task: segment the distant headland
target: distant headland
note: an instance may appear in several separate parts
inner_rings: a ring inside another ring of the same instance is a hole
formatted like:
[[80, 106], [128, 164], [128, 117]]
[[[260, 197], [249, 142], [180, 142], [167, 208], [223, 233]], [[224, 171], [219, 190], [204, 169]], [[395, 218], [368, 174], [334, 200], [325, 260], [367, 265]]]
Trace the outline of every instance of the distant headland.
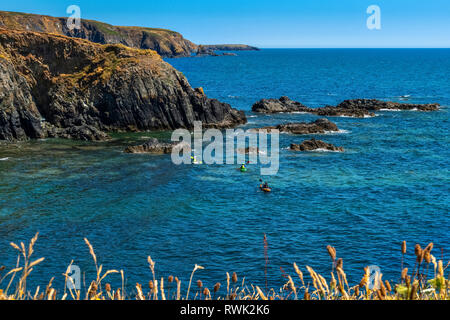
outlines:
[[[70, 37], [83, 39], [102, 44], [122, 44], [133, 48], [154, 50], [163, 57], [188, 57], [197, 54], [200, 46], [184, 38], [180, 33], [170, 30], [158, 28], [137, 27], [129, 26], [115, 26], [102, 22], [82, 19], [80, 28], [71, 30], [67, 26], [67, 18], [25, 13], [0, 11], [0, 27], [22, 31], [30, 31], [48, 33], [63, 35]], [[201, 46], [209, 51], [229, 51], [258, 50], [258, 48], [239, 44], [227, 44], [223, 45], [207, 45]]]

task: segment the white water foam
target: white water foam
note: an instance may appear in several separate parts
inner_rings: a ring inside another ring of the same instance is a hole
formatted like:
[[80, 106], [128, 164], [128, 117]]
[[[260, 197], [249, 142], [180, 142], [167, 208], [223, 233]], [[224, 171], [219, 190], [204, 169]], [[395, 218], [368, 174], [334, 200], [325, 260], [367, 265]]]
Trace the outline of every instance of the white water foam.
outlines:
[[336, 153], [340, 153], [343, 151], [338, 151], [330, 150], [323, 148], [317, 148], [319, 149], [310, 150], [306, 152], [329, 152]]
[[370, 115], [364, 115], [363, 117], [349, 116], [344, 115], [341, 115], [337, 117], [344, 118], [353, 118], [357, 119], [368, 118], [373, 118], [379, 116], [377, 115], [372, 116]]
[[8, 157], [4, 158], [0, 158], [0, 161], [6, 161], [10, 159], [11, 158]]
[[325, 131], [324, 135], [325, 134], [329, 135], [340, 134], [347, 134], [351, 133], [351, 131], [342, 129], [341, 129], [337, 131]]
[[399, 112], [403, 110], [399, 109], [381, 109], [378, 111], [391, 112]]

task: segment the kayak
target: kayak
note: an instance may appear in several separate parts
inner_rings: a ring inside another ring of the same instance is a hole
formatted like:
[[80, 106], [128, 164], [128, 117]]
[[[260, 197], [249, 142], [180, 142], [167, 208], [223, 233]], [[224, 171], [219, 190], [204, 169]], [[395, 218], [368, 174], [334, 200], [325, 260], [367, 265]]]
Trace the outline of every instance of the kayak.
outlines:
[[268, 193], [269, 193], [273, 190], [270, 188], [263, 188], [262, 184], [261, 186], [260, 184], [260, 188], [263, 192]]
[[241, 168], [240, 171], [242, 172], [246, 172], [249, 170], [246, 168]]

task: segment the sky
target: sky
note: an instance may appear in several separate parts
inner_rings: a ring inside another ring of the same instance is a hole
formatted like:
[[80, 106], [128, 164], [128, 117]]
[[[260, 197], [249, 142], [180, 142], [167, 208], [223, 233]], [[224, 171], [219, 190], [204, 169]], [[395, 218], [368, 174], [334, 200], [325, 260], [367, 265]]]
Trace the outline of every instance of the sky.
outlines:
[[[98, 20], [115, 25], [157, 27], [170, 29], [182, 33], [184, 37], [198, 44], [217, 44], [234, 43], [254, 45], [263, 48], [421, 48], [450, 47], [450, 0], [271, 0], [228, 0], [224, 1], [204, 0], [148, 0], [144, 1], [132, 0], [95, 0], [62, 1], [48, 0], [31, 1], [27, 0], [13, 1], [1, 0], [0, 10], [42, 14], [61, 17], [69, 15], [65, 11], [69, 5], [78, 5], [81, 10], [81, 17], [85, 19]], [[377, 5], [380, 9], [380, 17], [381, 29], [368, 30], [367, 20], [371, 15], [367, 13], [367, 8], [372, 5]]]

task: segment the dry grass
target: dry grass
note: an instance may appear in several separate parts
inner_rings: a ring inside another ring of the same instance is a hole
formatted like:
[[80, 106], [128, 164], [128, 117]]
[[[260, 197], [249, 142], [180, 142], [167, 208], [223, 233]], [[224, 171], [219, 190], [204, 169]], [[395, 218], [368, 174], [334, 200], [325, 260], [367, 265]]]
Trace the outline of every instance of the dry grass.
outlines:
[[[98, 264], [94, 248], [86, 238], [85, 241], [96, 268], [96, 277], [85, 292], [70, 289], [66, 286], [63, 290], [59, 291], [52, 287], [53, 277], [43, 291], [39, 286], [31, 291], [27, 287], [27, 280], [32, 272], [45, 258], [33, 259], [34, 247], [38, 238], [37, 233], [27, 246], [22, 242], [18, 245], [11, 242], [11, 247], [18, 251], [17, 263], [14, 268], [5, 273], [5, 267], [0, 267], [0, 300], [124, 300], [128, 299], [149, 300], [271, 300], [303, 299], [308, 300], [450, 300], [449, 284], [450, 274], [445, 275], [450, 262], [444, 264], [442, 260], [437, 260], [432, 254], [433, 245], [431, 242], [424, 250], [417, 244], [414, 249], [415, 266], [411, 273], [403, 265], [403, 259], [407, 252], [406, 242], [401, 243], [402, 267], [399, 283], [394, 285], [382, 279], [382, 273], [370, 274], [370, 270], [366, 266], [360, 283], [351, 285], [348, 283], [342, 259], [337, 259], [337, 253], [335, 248], [331, 246], [326, 247], [332, 263], [329, 280], [316, 272], [309, 266], [305, 266], [310, 279], [305, 278], [301, 269], [294, 262], [293, 267], [296, 277], [284, 274], [287, 281], [283, 287], [278, 289], [262, 289], [258, 286], [246, 283], [244, 278], [240, 279], [236, 273], [226, 274], [227, 278], [226, 294], [220, 295], [221, 284], [217, 283], [212, 290], [204, 286], [202, 280], [197, 280], [195, 284], [196, 288], [192, 290], [195, 273], [204, 267], [196, 265], [191, 274], [186, 294], [181, 293], [181, 281], [176, 277], [171, 276], [167, 277], [168, 287], [164, 285], [166, 279], [157, 277], [155, 270], [155, 263], [149, 255], [148, 260], [149, 267], [152, 273], [152, 278], [148, 283], [148, 288], [144, 288], [141, 284], [137, 283], [133, 295], [128, 295], [124, 287], [125, 276], [123, 271], [113, 270], [103, 271], [103, 266]], [[110, 274], [121, 274], [122, 287], [113, 289], [109, 283], [104, 283]], [[72, 279], [67, 275], [73, 262], [62, 276], [66, 279], [66, 283]], [[264, 235], [265, 258], [267, 264], [267, 239]], [[433, 275], [428, 279], [429, 272]]]

